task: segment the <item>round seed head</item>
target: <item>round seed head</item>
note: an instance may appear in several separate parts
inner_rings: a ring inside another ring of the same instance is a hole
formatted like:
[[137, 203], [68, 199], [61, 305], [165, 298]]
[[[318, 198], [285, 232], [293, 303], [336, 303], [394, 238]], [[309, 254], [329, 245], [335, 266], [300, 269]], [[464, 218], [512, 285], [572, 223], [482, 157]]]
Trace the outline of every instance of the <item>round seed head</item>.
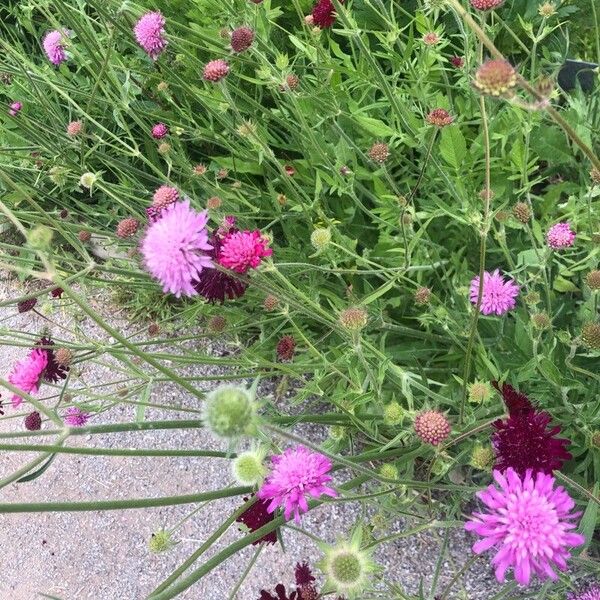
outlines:
[[139, 221], [134, 218], [130, 217], [124, 219], [120, 221], [117, 227], [116, 233], [119, 238], [127, 238], [133, 236], [137, 231], [139, 227]]
[[245, 388], [234, 386], [225, 386], [212, 391], [206, 398], [203, 413], [203, 421], [212, 433], [219, 437], [226, 438], [236, 438], [251, 431], [255, 418], [255, 407], [252, 396]]
[[366, 326], [368, 319], [368, 314], [363, 308], [357, 307], [351, 307], [342, 311], [339, 316], [339, 320], [343, 327], [351, 331], [360, 331]]
[[312, 232], [311, 237], [311, 243], [316, 250], [321, 250], [325, 248], [331, 241], [332, 236], [330, 228], [317, 228]]
[[442, 108], [436, 108], [429, 113], [426, 118], [426, 121], [430, 124], [440, 128], [450, 125], [454, 120], [448, 111]]
[[436, 446], [445, 440], [449, 436], [451, 429], [450, 425], [445, 415], [438, 411], [433, 410], [430, 410], [419, 413], [416, 417], [414, 423], [415, 432], [420, 439], [424, 442]]
[[415, 291], [414, 298], [415, 304], [422, 306], [426, 305], [430, 302], [431, 296], [431, 290], [427, 287], [420, 287]]
[[596, 269], [587, 273], [586, 278], [586, 282], [589, 288], [595, 291], [600, 290], [600, 270]]
[[379, 164], [383, 164], [389, 157], [390, 153], [388, 145], [382, 142], [378, 142], [373, 144], [369, 151], [369, 157], [375, 162]]
[[267, 469], [263, 464], [265, 457], [265, 452], [262, 450], [256, 450], [244, 452], [236, 457], [232, 462], [232, 470], [235, 480], [241, 485], [257, 486], [261, 484], [267, 473]]
[[384, 423], [389, 426], [393, 426], [401, 424], [405, 416], [405, 412], [402, 406], [396, 401], [393, 401], [385, 405], [383, 415], [384, 419]]
[[234, 52], [239, 53], [243, 52], [251, 46], [254, 40], [255, 35], [253, 30], [248, 27], [244, 26], [236, 29], [231, 33], [230, 42], [231, 40], [231, 47]]
[[148, 542], [148, 548], [153, 554], [163, 553], [169, 550], [176, 545], [170, 532], [161, 528], [160, 530], [152, 534]]
[[476, 88], [482, 93], [493, 96], [500, 96], [504, 95], [516, 86], [517, 79], [517, 75], [515, 70], [507, 61], [498, 59], [490, 59], [483, 63], [476, 71], [473, 83]]
[[590, 322], [585, 324], [582, 328], [581, 333], [581, 339], [584, 345], [588, 348], [592, 350], [596, 350], [600, 349], [600, 323]]
[[514, 217], [520, 222], [524, 224], [528, 223], [531, 218], [531, 211], [529, 205], [525, 202], [518, 202], [513, 206], [512, 211]]

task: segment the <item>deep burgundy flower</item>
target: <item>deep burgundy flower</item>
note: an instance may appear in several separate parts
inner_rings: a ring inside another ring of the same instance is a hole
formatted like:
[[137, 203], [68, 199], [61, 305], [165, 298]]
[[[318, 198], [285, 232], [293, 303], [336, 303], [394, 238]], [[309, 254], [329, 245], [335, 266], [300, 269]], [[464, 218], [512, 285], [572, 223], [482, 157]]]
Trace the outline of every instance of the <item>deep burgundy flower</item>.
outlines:
[[[201, 272], [199, 278], [194, 284], [195, 290], [208, 301], [212, 303], [218, 302], [223, 303], [226, 298], [231, 299], [239, 298], [245, 294], [248, 284], [216, 268]], [[226, 236], [239, 230], [234, 227], [235, 222], [235, 218], [231, 217], [225, 217], [223, 223], [211, 237], [210, 242], [213, 248], [208, 254], [213, 260], [214, 264], [220, 263], [220, 256], [223, 240]]]
[[52, 299], [53, 298], [62, 298], [62, 296], [64, 292], [63, 288], [59, 287], [55, 287], [51, 292]]
[[301, 586], [309, 585], [311, 582], [315, 581], [315, 577], [313, 576], [310, 568], [308, 562], [304, 562], [302, 563], [297, 563], [295, 569], [295, 575], [296, 585]]
[[534, 475], [539, 472], [551, 475], [554, 470], [560, 470], [565, 462], [573, 457], [566, 449], [571, 442], [567, 439], [555, 437], [561, 430], [561, 426], [551, 426], [551, 415], [544, 411], [537, 411], [526, 396], [505, 384], [502, 388], [503, 398], [509, 410], [509, 417], [505, 420], [498, 420], [493, 423], [494, 432], [492, 436], [492, 444], [496, 457], [494, 468], [502, 472], [512, 467], [520, 476], [524, 476], [528, 469], [531, 469]]
[[[318, 1], [313, 8], [312, 14], [313, 20], [313, 24], [321, 28], [329, 28], [335, 23], [336, 15], [335, 6], [331, 0], [318, 0]], [[339, 0], [342, 5], [344, 0]]]
[[18, 312], [20, 313], [24, 313], [29, 311], [33, 309], [37, 303], [37, 298], [32, 298], [28, 299], [18, 303], [17, 308], [18, 306]]
[[279, 584], [275, 586], [275, 595], [265, 590], [261, 590], [259, 600], [302, 600], [302, 598], [297, 590], [288, 594], [283, 584]]
[[280, 360], [285, 361], [290, 361], [294, 357], [296, 344], [294, 337], [290, 335], [285, 335], [280, 338], [277, 344], [276, 349], [277, 356]]
[[[235, 521], [245, 525], [252, 532], [257, 530], [270, 522], [275, 518], [275, 514], [267, 512], [269, 501], [256, 498], [258, 499], [244, 512]], [[273, 530], [261, 538], [253, 542], [252, 545], [256, 545], [261, 543], [270, 544], [275, 544], [277, 541], [277, 530]], [[245, 502], [249, 498], [244, 498]]]
[[[47, 358], [47, 364], [42, 374], [42, 378], [47, 382], [55, 383], [67, 377], [67, 372], [69, 368], [59, 364], [56, 360], [55, 353], [52, 348], [43, 348], [43, 350], [46, 354]], [[49, 338], [43, 336], [34, 346], [54, 346], [54, 342]]]

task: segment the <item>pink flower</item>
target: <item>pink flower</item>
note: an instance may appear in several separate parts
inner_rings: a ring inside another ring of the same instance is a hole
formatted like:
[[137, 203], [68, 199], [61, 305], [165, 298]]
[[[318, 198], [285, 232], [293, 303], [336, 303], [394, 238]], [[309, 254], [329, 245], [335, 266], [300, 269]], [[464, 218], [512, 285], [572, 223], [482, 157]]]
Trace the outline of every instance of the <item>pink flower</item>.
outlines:
[[[42, 376], [48, 364], [48, 355], [46, 351], [41, 349], [33, 349], [26, 358], [16, 363], [8, 379], [11, 384], [28, 394], [35, 393], [38, 391]], [[18, 408], [24, 399], [16, 393], [12, 397], [12, 404], [14, 408]]]
[[239, 273], [245, 273], [251, 268], [256, 268], [261, 264], [262, 258], [267, 257], [272, 255], [272, 249], [268, 248], [268, 242], [261, 234], [258, 230], [253, 231], [240, 231], [227, 235], [222, 243], [221, 251], [219, 259], [219, 263], [223, 266]]
[[163, 209], [158, 219], [149, 226], [141, 245], [141, 250], [147, 270], [153, 277], [161, 282], [165, 293], [170, 292], [178, 297], [182, 295], [191, 296], [198, 294], [192, 283], [197, 281], [202, 270], [213, 267], [212, 261], [206, 252], [213, 249], [209, 242], [206, 227], [208, 217], [207, 210], [199, 213], [190, 207], [190, 202], [187, 200], [170, 205]]
[[492, 562], [495, 567], [496, 577], [500, 584], [504, 582], [506, 572], [511, 566], [514, 570], [515, 578], [520, 585], [529, 585], [533, 573], [541, 579], [558, 579], [554, 567], [564, 571], [567, 565], [566, 561], [570, 556], [569, 548], [584, 544], [586, 538], [572, 531], [577, 525], [572, 521], [580, 515], [572, 512], [575, 503], [561, 486], [555, 488], [555, 478], [540, 472], [533, 478], [529, 470], [522, 480], [513, 469], [509, 468], [504, 475], [495, 470], [493, 475], [500, 489], [493, 484], [476, 495], [489, 509], [487, 513], [474, 512], [471, 518], [465, 525], [465, 529], [476, 533], [483, 538], [474, 544], [473, 550], [477, 555], [493, 548], [497, 550]]
[[68, 124], [67, 129], [67, 135], [70, 137], [74, 137], [80, 134], [82, 130], [82, 125], [81, 121], [73, 121]]
[[308, 512], [307, 497], [318, 498], [322, 495], [337, 497], [337, 491], [325, 485], [333, 479], [328, 473], [332, 467], [331, 461], [325, 456], [319, 453], [313, 452], [303, 446], [299, 446], [294, 449], [289, 448], [282, 454], [271, 458], [273, 469], [258, 493], [259, 499], [272, 500], [266, 510], [272, 514], [278, 507], [284, 507], [284, 515], [287, 520], [293, 514], [296, 522], [300, 522], [300, 512]]
[[22, 107], [22, 103], [17, 101], [12, 103], [11, 103], [9, 107], [9, 115], [14, 117], [15, 116], [21, 111]]
[[58, 30], [54, 30], [46, 34], [42, 43], [45, 53], [52, 64], [58, 66], [63, 62], [67, 60], [63, 39], [66, 35], [65, 33]]
[[139, 19], [134, 27], [134, 32], [137, 42], [146, 52], [152, 60], [156, 60], [164, 50], [168, 43], [165, 37], [165, 29], [164, 31], [165, 19], [160, 11], [150, 12], [145, 14]]
[[226, 77], [230, 69], [229, 65], [226, 60], [221, 59], [217, 59], [208, 62], [205, 66], [203, 70], [203, 77], [206, 81], [217, 82]]
[[84, 426], [90, 418], [90, 414], [82, 411], [81, 409], [75, 406], [72, 406], [67, 409], [64, 420], [65, 424], [77, 427]]
[[[480, 312], [485, 315], [495, 313], [499, 316], [516, 307], [516, 298], [519, 293], [519, 286], [511, 279], [505, 281], [497, 268], [493, 273], [484, 272], [484, 279], [482, 300], [480, 308]], [[477, 304], [479, 289], [479, 276], [477, 276], [471, 281], [470, 294], [470, 300], [475, 305]]]
[[562, 222], [554, 225], [549, 229], [546, 235], [546, 238], [548, 246], [553, 249], [560, 249], [572, 246], [576, 237], [576, 233], [572, 231], [569, 222]]
[[168, 126], [160, 122], [155, 124], [152, 128], [151, 133], [153, 138], [157, 139], [161, 139], [168, 135], [169, 131]]
[[156, 189], [154, 193], [153, 198], [152, 206], [160, 210], [173, 203], [179, 200], [179, 193], [176, 188], [164, 185]]

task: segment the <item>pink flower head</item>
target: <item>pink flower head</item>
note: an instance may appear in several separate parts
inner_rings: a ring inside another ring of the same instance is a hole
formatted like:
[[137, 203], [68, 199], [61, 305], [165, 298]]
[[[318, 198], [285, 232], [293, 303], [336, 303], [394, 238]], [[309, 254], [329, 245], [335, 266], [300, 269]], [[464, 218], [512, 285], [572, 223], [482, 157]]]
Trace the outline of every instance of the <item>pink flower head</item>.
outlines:
[[65, 424], [77, 427], [84, 426], [90, 418], [90, 414], [82, 411], [81, 409], [75, 406], [72, 406], [67, 409], [64, 420]]
[[271, 458], [273, 469], [258, 492], [258, 498], [271, 501], [267, 509], [270, 514], [280, 507], [284, 507], [284, 514], [286, 521], [293, 514], [296, 522], [300, 522], [300, 512], [308, 512], [307, 497], [318, 498], [322, 495], [337, 497], [337, 491], [325, 485], [333, 479], [328, 473], [332, 467], [331, 461], [325, 456], [316, 452], [312, 452], [304, 446], [298, 446], [294, 449], [289, 448], [282, 454]]
[[177, 189], [169, 186], [164, 185], [161, 186], [154, 192], [152, 206], [160, 210], [173, 203], [179, 200], [179, 193]]
[[239, 273], [245, 273], [251, 268], [255, 269], [261, 264], [262, 258], [267, 257], [272, 255], [272, 249], [268, 248], [268, 242], [257, 229], [253, 231], [240, 231], [232, 233], [226, 236], [223, 241], [219, 258], [219, 263], [223, 266]]
[[[46, 351], [41, 349], [33, 349], [26, 358], [16, 363], [8, 379], [10, 383], [24, 392], [29, 394], [37, 392], [45, 369], [48, 363], [48, 355]], [[16, 393], [12, 397], [12, 403], [14, 408], [18, 408], [24, 399]]]
[[15, 116], [22, 110], [22, 103], [17, 101], [12, 103], [11, 103], [9, 107], [9, 115], [14, 117]]
[[570, 553], [568, 549], [585, 543], [585, 537], [572, 531], [577, 525], [572, 521], [580, 515], [571, 511], [576, 505], [562, 486], [555, 487], [555, 477], [539, 472], [534, 478], [529, 470], [522, 479], [513, 469], [508, 469], [504, 475], [495, 470], [493, 476], [499, 487], [492, 485], [476, 494], [489, 510], [485, 513], [474, 512], [465, 526], [466, 530], [474, 532], [483, 538], [474, 544], [473, 550], [477, 555], [493, 548], [497, 551], [492, 561], [497, 579], [500, 583], [504, 582], [506, 572], [511, 566], [514, 570], [515, 578], [520, 585], [529, 585], [532, 574], [542, 579], [557, 579], [555, 568], [565, 570]]
[[209, 242], [206, 227], [208, 216], [207, 211], [197, 212], [191, 208], [189, 199], [166, 207], [161, 213], [159, 218], [149, 226], [141, 245], [141, 250], [147, 270], [153, 277], [161, 282], [165, 293], [170, 292], [178, 297], [182, 295], [191, 296], [198, 294], [192, 282], [197, 281], [202, 270], [213, 266], [210, 256], [205, 253], [213, 249]]
[[203, 76], [204, 80], [213, 82], [217, 82], [226, 77], [230, 69], [229, 65], [226, 60], [221, 59], [217, 59], [208, 62], [205, 66], [203, 70]]
[[450, 61], [452, 65], [456, 68], [462, 68], [464, 65], [464, 60], [462, 57], [458, 56], [454, 55], [456, 56], [451, 57]]
[[54, 30], [46, 34], [42, 43], [44, 51], [50, 62], [56, 66], [58, 66], [63, 62], [67, 60], [65, 49], [65, 44], [63, 43], [63, 39], [67, 34], [58, 30]]
[[548, 246], [553, 249], [561, 249], [572, 246], [576, 237], [576, 233], [571, 228], [570, 224], [567, 222], [562, 222], [554, 225], [549, 229], [546, 235], [546, 238]]
[[145, 14], [139, 19], [134, 27], [134, 34], [139, 45], [144, 49], [151, 59], [155, 61], [165, 49], [168, 43], [165, 37], [165, 32], [164, 27], [165, 23], [165, 19], [159, 10], [155, 12], [149, 12]]
[[[502, 315], [516, 307], [516, 298], [519, 293], [519, 287], [511, 278], [506, 281], [497, 268], [493, 273], [484, 272], [484, 279], [482, 300], [480, 308], [480, 312], [485, 315], [491, 314]], [[471, 281], [470, 294], [470, 300], [475, 306], [477, 303], [480, 283], [478, 275]]]
[[600, 600], [600, 586], [596, 584], [590, 587], [586, 590], [576, 594], [571, 594], [568, 596], [568, 600]]
[[[334, 4], [331, 0], [318, 0], [316, 4], [314, 5], [312, 13], [312, 23], [316, 26], [322, 29], [331, 27], [335, 22], [337, 16]], [[341, 0], [340, 4], [345, 3]]]
[[157, 139], [161, 139], [168, 135], [169, 131], [168, 126], [160, 122], [155, 124], [152, 128], [151, 133], [153, 138]]
[[68, 124], [67, 129], [67, 135], [70, 137], [74, 137], [80, 134], [82, 130], [82, 125], [81, 121], [73, 121]]

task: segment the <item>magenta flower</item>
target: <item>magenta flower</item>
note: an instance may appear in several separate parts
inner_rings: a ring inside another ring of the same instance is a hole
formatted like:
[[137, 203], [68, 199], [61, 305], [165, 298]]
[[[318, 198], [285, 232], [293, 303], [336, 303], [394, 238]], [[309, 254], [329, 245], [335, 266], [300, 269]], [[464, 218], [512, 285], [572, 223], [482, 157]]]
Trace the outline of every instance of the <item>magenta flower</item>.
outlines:
[[495, 470], [493, 476], [499, 487], [492, 485], [476, 494], [489, 510], [485, 513], [475, 512], [465, 526], [466, 530], [476, 533], [482, 538], [473, 545], [473, 550], [477, 555], [494, 547], [496, 554], [492, 560], [497, 580], [503, 584], [507, 569], [513, 568], [516, 581], [522, 585], [529, 585], [532, 575], [536, 575], [541, 579], [557, 579], [555, 568], [565, 570], [570, 553], [568, 549], [585, 543], [585, 537], [571, 531], [577, 527], [573, 521], [580, 515], [572, 512], [575, 503], [561, 486], [555, 488], [555, 478], [540, 472], [534, 477], [529, 470], [522, 479], [512, 468], [504, 475]]
[[569, 247], [573, 245], [576, 235], [568, 222], [562, 222], [554, 225], [549, 229], [546, 235], [546, 238], [548, 246], [553, 249], [561, 249]]
[[510, 385], [504, 384], [501, 391], [505, 402], [509, 410], [509, 418], [505, 420], [497, 420], [493, 424], [492, 446], [496, 456], [495, 468], [501, 472], [510, 468], [523, 477], [528, 470], [535, 474], [539, 472], [550, 474], [555, 470], [560, 470], [565, 462], [573, 457], [566, 449], [571, 444], [570, 440], [555, 437], [562, 429], [558, 426], [550, 427], [551, 417], [547, 412], [536, 410], [525, 395], [518, 392]]
[[298, 446], [294, 449], [288, 448], [283, 454], [271, 457], [273, 469], [258, 492], [259, 499], [272, 500], [266, 510], [271, 513], [280, 507], [284, 507], [284, 515], [287, 520], [293, 514], [296, 522], [300, 522], [300, 513], [308, 511], [307, 497], [317, 498], [323, 495], [337, 497], [337, 491], [325, 485], [333, 479], [328, 474], [332, 467], [331, 461], [325, 456], [319, 453], [313, 452], [303, 446]]
[[[480, 308], [480, 312], [485, 315], [493, 314], [502, 315], [516, 307], [516, 298], [519, 293], [519, 286], [511, 279], [505, 280], [497, 268], [493, 273], [484, 272], [483, 294]], [[477, 304], [480, 281], [478, 275], [472, 279], [470, 290], [470, 300], [475, 305]]]
[[63, 39], [67, 34], [58, 30], [54, 30], [46, 34], [42, 43], [44, 51], [50, 62], [56, 66], [58, 66], [63, 62], [67, 60], [65, 49], [65, 44], [63, 43]]
[[260, 265], [263, 258], [272, 255], [272, 249], [268, 248], [268, 242], [261, 234], [258, 230], [253, 231], [238, 231], [228, 235], [223, 239], [219, 259], [219, 263], [223, 266], [239, 273], [245, 273], [251, 268], [256, 268]]
[[[313, 20], [313, 24], [323, 29], [325, 28], [329, 28], [336, 22], [336, 13], [334, 3], [330, 0], [318, 0], [316, 4], [314, 5], [312, 13]], [[343, 0], [341, 0], [340, 4], [343, 4]]]
[[90, 414], [82, 411], [81, 409], [75, 406], [72, 406], [67, 409], [64, 420], [65, 424], [76, 427], [80, 427], [85, 425], [88, 421], [90, 417]]
[[168, 135], [169, 131], [168, 126], [161, 122], [155, 124], [152, 128], [151, 133], [152, 137], [156, 139], [161, 139]]
[[[47, 353], [43, 350], [39, 349], [33, 349], [26, 358], [16, 363], [8, 379], [11, 384], [28, 394], [37, 393], [45, 369], [48, 363]], [[12, 397], [12, 404], [14, 408], [18, 408], [24, 399], [16, 393]]]
[[12, 103], [11, 103], [9, 107], [9, 115], [14, 117], [15, 116], [22, 110], [22, 103], [17, 101]]
[[600, 586], [594, 585], [585, 590], [576, 594], [571, 594], [568, 596], [568, 600], [600, 600]]
[[203, 269], [213, 267], [212, 261], [207, 252], [213, 249], [209, 242], [206, 227], [208, 216], [207, 211], [197, 212], [191, 208], [189, 199], [168, 206], [162, 210], [160, 217], [148, 227], [141, 245], [141, 249], [146, 268], [150, 274], [162, 284], [164, 293], [170, 292], [177, 296], [192, 296], [197, 294], [193, 284], [199, 277]]
[[137, 42], [140, 46], [149, 56], [152, 60], [156, 61], [166, 47], [168, 43], [165, 37], [165, 33], [164, 26], [166, 21], [160, 11], [150, 12], [143, 15], [137, 22], [134, 27], [134, 32]]

